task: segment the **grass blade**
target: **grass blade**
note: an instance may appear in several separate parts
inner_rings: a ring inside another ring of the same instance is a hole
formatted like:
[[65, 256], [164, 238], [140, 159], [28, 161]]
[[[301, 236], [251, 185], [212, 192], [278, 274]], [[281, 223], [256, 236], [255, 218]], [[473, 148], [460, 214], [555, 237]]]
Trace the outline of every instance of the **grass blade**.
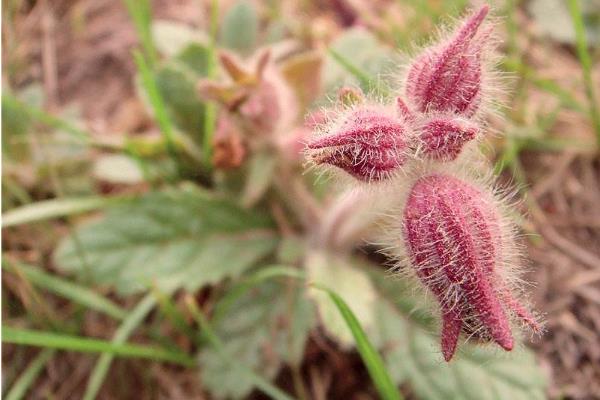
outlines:
[[166, 361], [187, 366], [191, 366], [195, 365], [194, 359], [185, 354], [169, 351], [163, 349], [132, 344], [110, 342], [103, 340], [49, 332], [20, 329], [2, 325], [2, 342], [8, 343], [58, 349], [72, 351], [96, 353], [106, 353], [117, 356], [136, 358], [143, 358], [162, 361]]
[[598, 146], [600, 146], [600, 112], [598, 109], [594, 89], [594, 83], [592, 77], [592, 70], [593, 64], [592, 59], [588, 50], [588, 45], [585, 31], [585, 27], [580, 5], [578, 0], [568, 0], [567, 2], [575, 30], [577, 51], [583, 72], [583, 76], [586, 94], [589, 102], [589, 112], [597, 137]]
[[[121, 344], [125, 342], [134, 330], [145, 318], [154, 307], [156, 303], [156, 299], [152, 294], [148, 294], [141, 300], [123, 322], [116, 332], [112, 340], [112, 344]], [[107, 373], [114, 356], [111, 354], [103, 354], [98, 361], [89, 379], [83, 399], [88, 400], [95, 399]]]
[[334, 303], [350, 329], [356, 342], [357, 348], [377, 389], [382, 399], [387, 400], [401, 400], [402, 398], [398, 388], [396, 388], [387, 371], [380, 356], [368, 339], [364, 331], [360, 325], [356, 317], [341, 297], [334, 292], [320, 285], [313, 285], [317, 288], [326, 292]]
[[23, 398], [27, 392], [30, 386], [31, 386], [46, 364], [52, 357], [55, 353], [55, 349], [43, 349], [36, 357], [14, 383], [8, 392], [4, 397], [5, 400], [19, 400]]
[[4, 261], [2, 267], [7, 269], [12, 272], [23, 276], [34, 284], [47, 290], [86, 307], [103, 313], [117, 319], [124, 319], [127, 314], [125, 310], [113, 302], [85, 287], [68, 281], [52, 275], [45, 272], [39, 268], [23, 264], [13, 265]]
[[126, 201], [128, 197], [118, 196], [120, 197], [111, 197], [91, 196], [93, 197], [54, 199], [42, 201], [26, 205], [6, 212], [2, 217], [2, 228], [20, 225], [35, 222], [87, 212]]
[[168, 114], [166, 106], [157, 86], [153, 71], [142, 54], [138, 51], [134, 51], [133, 56], [139, 72], [140, 72], [142, 85], [148, 97], [161, 132], [164, 138], [169, 153], [174, 163], [178, 165], [177, 160], [177, 156], [175, 144], [175, 133], [172, 122]]
[[151, 18], [152, 20], [150, 0], [123, 0], [131, 17], [143, 48], [146, 58], [148, 59], [151, 66], [155, 65], [158, 59], [151, 32]]
[[191, 314], [201, 329], [205, 337], [210, 344], [232, 368], [236, 368], [250, 379], [257, 388], [275, 400], [292, 400], [294, 399], [253, 371], [241, 365], [230, 357], [225, 350], [222, 342], [212, 329], [208, 321], [197, 305], [193, 297], [188, 295], [186, 302]]

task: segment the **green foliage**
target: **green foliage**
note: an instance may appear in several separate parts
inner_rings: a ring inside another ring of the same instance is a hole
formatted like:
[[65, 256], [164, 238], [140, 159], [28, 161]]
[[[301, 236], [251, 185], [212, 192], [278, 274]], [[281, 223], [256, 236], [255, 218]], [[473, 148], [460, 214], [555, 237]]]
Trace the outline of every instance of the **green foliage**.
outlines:
[[236, 50], [242, 53], [249, 53], [256, 45], [258, 33], [258, 18], [254, 6], [248, 0], [238, 0], [230, 9], [224, 17], [222, 23], [220, 33], [220, 42], [224, 47]]
[[262, 377], [273, 378], [284, 363], [297, 365], [301, 362], [307, 337], [315, 322], [312, 304], [306, 298], [304, 289], [293, 282], [281, 282], [269, 281], [263, 282], [247, 291], [241, 296], [237, 297], [233, 303], [227, 305], [228, 312], [224, 318], [217, 320], [213, 327], [215, 334], [222, 340], [225, 359], [215, 348], [207, 348], [201, 351], [199, 359], [203, 384], [218, 398], [243, 398], [255, 387], [252, 377], [231, 365], [231, 360], [253, 370]]
[[241, 202], [245, 207], [252, 207], [260, 200], [271, 185], [275, 173], [275, 169], [277, 165], [275, 157], [268, 152], [264, 151], [255, 154], [249, 161], [247, 179], [243, 190]]
[[[182, 285], [190, 291], [208, 284], [216, 283], [225, 278], [238, 276], [250, 267], [273, 252], [277, 245], [277, 238], [268, 217], [258, 212], [244, 211], [231, 202], [195, 188], [188, 188], [149, 193], [133, 201], [110, 210], [102, 220], [78, 227], [79, 249], [74, 238], [67, 238], [60, 244], [55, 254], [55, 261], [59, 268], [100, 285], [114, 285], [120, 294], [129, 294], [148, 288], [152, 283], [159, 286]], [[94, 265], [89, 271], [86, 265]]]
[[367, 93], [375, 92], [379, 96], [386, 94], [386, 87], [390, 86], [392, 77], [389, 73], [397, 63], [392, 50], [385, 47], [369, 32], [360, 28], [354, 28], [346, 31], [334, 40], [330, 46], [330, 51], [324, 66], [324, 81], [326, 92], [330, 93], [345, 85], [358, 85]]
[[185, 132], [201, 144], [204, 126], [204, 104], [199, 98], [195, 88], [195, 82], [197, 78], [186, 72], [186, 70], [174, 63], [160, 67], [156, 75], [156, 83], [158, 91], [164, 100], [165, 105], [178, 128]]
[[[200, 78], [218, 79], [215, 44], [249, 57], [259, 44], [259, 17], [251, 1], [239, 0], [227, 11], [217, 32], [217, 1], [213, 0], [210, 16], [210, 34], [171, 21], [151, 21], [150, 1], [125, 0], [144, 50], [135, 54], [140, 92], [163, 135], [158, 142], [146, 143], [128, 136], [123, 145], [108, 148], [116, 153], [97, 158], [92, 177], [104, 183], [131, 185], [169, 183], [167, 188], [129, 197], [92, 196], [41, 201], [4, 213], [3, 228], [104, 209], [105, 214], [81, 223], [70, 236], [63, 239], [54, 254], [55, 267], [92, 287], [70, 282], [33, 267], [18, 264], [8, 270], [47, 291], [122, 321], [110, 341], [3, 327], [3, 341], [68, 350], [102, 353], [89, 379], [84, 398], [95, 399], [110, 368], [114, 356], [137, 357], [178, 363], [186, 366], [199, 365], [202, 385], [217, 398], [244, 398], [255, 388], [279, 400], [290, 397], [270, 382], [284, 364], [300, 367], [309, 333], [320, 322], [325, 332], [344, 350], [358, 349], [382, 399], [398, 399], [400, 385], [409, 386], [418, 399], [542, 399], [545, 383], [530, 351], [521, 348], [506, 357], [482, 346], [466, 345], [452, 364], [441, 362], [434, 319], [403, 281], [388, 276], [379, 269], [347, 251], [311, 250], [313, 227], [298, 228], [305, 199], [314, 200], [318, 208], [320, 197], [309, 191], [289, 193], [299, 204], [277, 203], [279, 191], [270, 190], [283, 166], [271, 143], [247, 146], [247, 159], [240, 169], [209, 174], [217, 105], [203, 102], [195, 89]], [[390, 96], [396, 60], [393, 49], [383, 46], [376, 36], [361, 28], [353, 28], [337, 36], [326, 55], [310, 51], [276, 61], [286, 85], [295, 93], [302, 114], [325, 89], [328, 98], [342, 85], [354, 85], [377, 97]], [[35, 121], [57, 131], [49, 132], [50, 144], [41, 144], [50, 154], [72, 158], [73, 151], [89, 150], [91, 146], [106, 147], [75, 124], [46, 113], [29, 102], [2, 96], [3, 138], [25, 143]], [[197, 358], [156, 347], [125, 343], [159, 302], [170, 323], [190, 338], [200, 351]], [[210, 293], [211, 321], [196, 307], [190, 311], [198, 325], [198, 332], [185, 318], [171, 298], [177, 288], [191, 292], [233, 277], [231, 285], [223, 284]], [[508, 66], [539, 87], [556, 95], [567, 108], [588, 112], [587, 107], [556, 83], [539, 78], [520, 61]], [[131, 295], [154, 288], [130, 311], [97, 294], [97, 287], [114, 288], [120, 296]], [[30, 365], [14, 387], [17, 398], [23, 394], [55, 350], [46, 350]], [[225, 191], [225, 183], [240, 178], [227, 198], [195, 185], [180, 185], [183, 165], [201, 176], [197, 183]], [[532, 132], [525, 139], [515, 140], [503, 159], [508, 165], [527, 146], [555, 144]], [[438, 19], [442, 12], [436, 7], [412, 0], [419, 17]], [[590, 77], [591, 63], [580, 34], [577, 42], [586, 80]], [[271, 204], [285, 238], [281, 241], [272, 217], [256, 205]], [[272, 24], [266, 40], [283, 38], [285, 26]], [[80, 147], [56, 146], [65, 134]], [[330, 194], [332, 187], [322, 183], [323, 198]], [[20, 155], [11, 149], [9, 156], [17, 161]], [[281, 265], [261, 265], [260, 261], [285, 263]], [[165, 162], [173, 169], [164, 178]], [[293, 184], [279, 189], [294, 191]]]

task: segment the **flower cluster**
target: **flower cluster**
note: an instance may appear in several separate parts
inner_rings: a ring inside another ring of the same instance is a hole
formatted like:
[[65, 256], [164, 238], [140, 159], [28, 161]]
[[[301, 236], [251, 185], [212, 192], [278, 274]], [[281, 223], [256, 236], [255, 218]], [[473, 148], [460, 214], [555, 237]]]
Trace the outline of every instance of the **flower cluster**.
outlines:
[[399, 96], [392, 107], [374, 106], [356, 98], [347, 111], [326, 126], [308, 146], [308, 157], [317, 164], [327, 164], [344, 170], [361, 181], [379, 181], [403, 169], [406, 163], [414, 158], [441, 162], [454, 161], [468, 144], [478, 137], [481, 130], [478, 116], [484, 97], [484, 56], [490, 44], [490, 29], [481, 26], [488, 12], [488, 7], [484, 6], [465, 20], [449, 39], [423, 51], [409, 66], [403, 84], [403, 96]]
[[411, 265], [410, 271], [435, 296], [440, 307], [442, 324], [441, 345], [444, 358], [447, 362], [453, 357], [461, 333], [496, 343], [508, 352], [515, 344], [510, 321], [517, 320], [537, 333], [541, 328], [535, 318], [514, 294], [518, 291], [510, 272], [518, 261], [515, 255], [515, 234], [505, 214], [501, 199], [475, 179], [467, 178], [468, 174], [451, 172], [469, 170], [468, 158], [460, 156], [467, 145], [472, 146], [483, 133], [482, 106], [490, 100], [485, 78], [488, 73], [485, 61], [491, 45], [491, 27], [484, 23], [490, 7], [483, 6], [463, 20], [447, 38], [424, 50], [407, 67], [401, 94], [392, 105], [371, 104], [351, 91], [345, 90], [342, 97], [351, 100], [345, 111], [319, 131], [307, 145], [306, 155], [313, 163], [342, 169], [359, 181], [371, 184], [386, 182], [388, 186], [409, 187], [398, 196], [403, 199], [399, 215], [392, 224], [389, 246], [398, 250], [394, 253]]

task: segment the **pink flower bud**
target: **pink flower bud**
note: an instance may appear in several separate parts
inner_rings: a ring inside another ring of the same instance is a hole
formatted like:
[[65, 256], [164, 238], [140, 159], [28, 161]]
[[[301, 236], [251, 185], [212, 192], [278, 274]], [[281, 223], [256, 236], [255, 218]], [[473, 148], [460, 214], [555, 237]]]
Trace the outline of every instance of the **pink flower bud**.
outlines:
[[511, 294], [501, 275], [506, 255], [506, 244], [499, 215], [494, 206], [494, 199], [468, 183], [449, 175], [435, 174], [418, 179], [409, 193], [403, 216], [403, 233], [408, 255], [420, 281], [432, 291], [440, 304], [442, 317], [442, 330], [441, 345], [444, 358], [448, 362], [455, 352], [461, 331], [475, 333], [484, 339], [494, 341], [507, 351], [513, 348], [514, 342], [507, 312], [512, 313], [538, 332], [540, 328], [535, 319]]
[[465, 144], [475, 138], [478, 132], [478, 126], [469, 120], [441, 115], [441, 116], [430, 118], [422, 122], [419, 129], [419, 135], [421, 142], [422, 150], [425, 156], [436, 161], [451, 161], [457, 158]]
[[366, 181], [379, 181], [388, 177], [402, 166], [407, 159], [409, 150], [406, 138], [406, 129], [404, 124], [401, 120], [387, 114], [384, 110], [375, 107], [361, 106], [350, 111], [338, 122], [327, 128], [324, 134], [315, 138], [308, 143], [307, 149], [308, 156], [317, 164], [328, 164], [342, 169], [359, 180]]
[[427, 49], [410, 65], [406, 81], [405, 92], [408, 99], [417, 111], [424, 112], [431, 111], [452, 112], [468, 116], [475, 114], [481, 102], [482, 67], [481, 62], [482, 51], [488, 42], [489, 34], [487, 30], [478, 34], [478, 30], [489, 10], [488, 6], [484, 5], [476, 12], [467, 18], [453, 35], [449, 41]]

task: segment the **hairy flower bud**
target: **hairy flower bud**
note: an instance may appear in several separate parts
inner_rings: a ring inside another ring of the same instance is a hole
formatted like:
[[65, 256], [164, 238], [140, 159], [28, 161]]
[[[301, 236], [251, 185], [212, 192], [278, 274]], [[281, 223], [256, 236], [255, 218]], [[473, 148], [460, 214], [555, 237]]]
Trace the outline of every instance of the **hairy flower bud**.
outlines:
[[416, 111], [423, 112], [433, 111], [457, 113], [466, 116], [471, 116], [475, 114], [481, 102], [482, 66], [481, 58], [484, 47], [488, 43], [489, 31], [478, 32], [481, 25], [490, 8], [486, 5], [466, 19], [454, 34], [449, 41], [427, 49], [410, 65], [406, 79], [405, 92], [407, 98]]
[[388, 177], [406, 162], [408, 155], [407, 131], [402, 120], [388, 114], [382, 109], [366, 106], [361, 106], [351, 110], [336, 123], [326, 129], [323, 135], [318, 136], [308, 143], [307, 149], [308, 157], [317, 164], [328, 164], [342, 169], [357, 179], [364, 181], [379, 181]]
[[442, 317], [442, 332], [441, 345], [444, 358], [448, 362], [455, 352], [461, 331], [475, 333], [484, 339], [494, 341], [506, 350], [511, 350], [514, 344], [508, 313], [518, 317], [537, 332], [540, 328], [535, 319], [512, 295], [501, 274], [506, 251], [500, 218], [494, 206], [493, 198], [467, 182], [449, 175], [434, 174], [418, 179], [410, 191], [403, 214], [403, 233], [407, 251], [416, 273], [421, 282], [432, 291], [440, 304]]
[[430, 118], [420, 123], [419, 136], [423, 153], [427, 158], [439, 161], [451, 161], [457, 158], [466, 143], [472, 140], [476, 137], [478, 130], [478, 126], [472, 122], [461, 118], [451, 117], [442, 115]]

